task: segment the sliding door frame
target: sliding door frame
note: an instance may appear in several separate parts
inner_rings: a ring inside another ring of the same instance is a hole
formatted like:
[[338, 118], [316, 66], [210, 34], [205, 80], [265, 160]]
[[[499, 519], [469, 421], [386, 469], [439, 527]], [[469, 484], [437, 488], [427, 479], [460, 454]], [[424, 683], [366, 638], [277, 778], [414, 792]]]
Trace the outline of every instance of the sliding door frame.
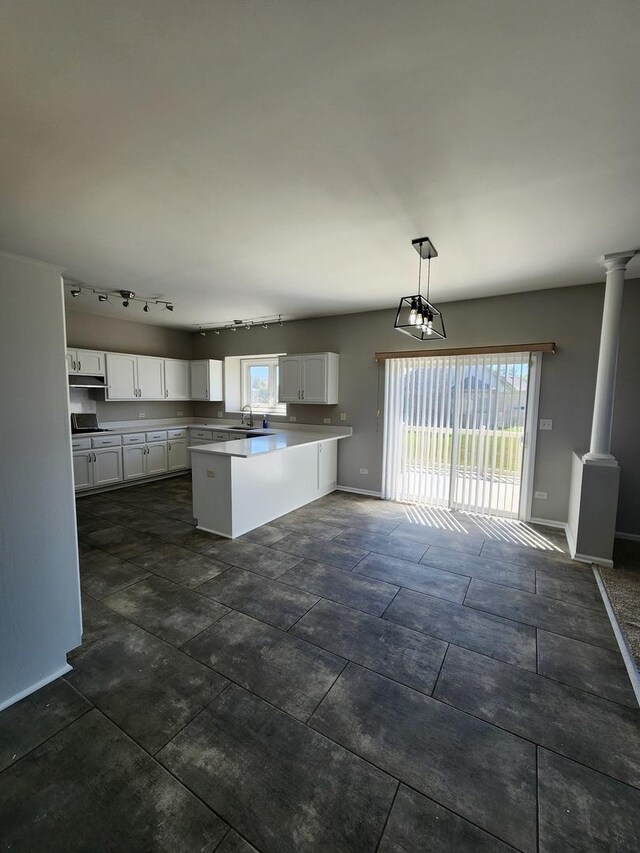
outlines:
[[542, 356], [540, 352], [530, 352], [529, 375], [524, 435], [524, 442], [518, 519], [525, 522], [530, 521], [531, 515], [533, 496], [538, 417], [542, 367]]

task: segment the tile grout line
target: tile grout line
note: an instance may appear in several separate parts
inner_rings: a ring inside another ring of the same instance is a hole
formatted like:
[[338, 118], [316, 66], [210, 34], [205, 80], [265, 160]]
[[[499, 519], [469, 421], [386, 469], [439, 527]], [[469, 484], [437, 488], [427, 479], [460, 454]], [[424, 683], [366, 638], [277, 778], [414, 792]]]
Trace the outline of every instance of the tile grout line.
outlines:
[[381, 844], [384, 837], [389, 820], [398, 794], [401, 783], [402, 782], [398, 781], [386, 816], [382, 827], [378, 841], [375, 848], [374, 853], [378, 853]]

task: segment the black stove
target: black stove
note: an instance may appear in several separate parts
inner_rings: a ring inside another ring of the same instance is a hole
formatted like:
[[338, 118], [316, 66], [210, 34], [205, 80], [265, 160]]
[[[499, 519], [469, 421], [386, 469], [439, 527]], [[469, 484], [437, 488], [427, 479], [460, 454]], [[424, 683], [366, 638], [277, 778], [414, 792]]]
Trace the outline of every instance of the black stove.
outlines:
[[71, 430], [72, 434], [96, 432], [106, 432], [110, 430], [99, 427], [96, 413], [71, 413]]

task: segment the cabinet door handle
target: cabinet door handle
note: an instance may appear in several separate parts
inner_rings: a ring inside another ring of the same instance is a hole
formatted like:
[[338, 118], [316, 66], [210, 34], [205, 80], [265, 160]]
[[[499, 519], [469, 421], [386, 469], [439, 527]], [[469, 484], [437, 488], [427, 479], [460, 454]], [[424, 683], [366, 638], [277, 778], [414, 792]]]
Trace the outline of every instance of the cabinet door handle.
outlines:
[[304, 388], [301, 393], [302, 393], [302, 398], [304, 401]]
[[78, 370], [81, 370], [81, 363], [82, 362], [78, 361]]
[[207, 389], [205, 392], [205, 396], [208, 400], [209, 393]]

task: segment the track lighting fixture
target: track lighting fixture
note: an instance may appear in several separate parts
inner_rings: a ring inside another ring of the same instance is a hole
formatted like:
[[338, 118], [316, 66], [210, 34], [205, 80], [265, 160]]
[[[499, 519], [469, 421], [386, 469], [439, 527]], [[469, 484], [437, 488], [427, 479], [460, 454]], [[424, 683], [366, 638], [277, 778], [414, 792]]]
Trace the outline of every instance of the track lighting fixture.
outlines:
[[193, 329], [203, 335], [207, 331], [212, 332], [217, 335], [227, 331], [235, 333], [239, 328], [243, 328], [248, 332], [255, 328], [262, 328], [267, 330], [274, 325], [283, 326], [284, 322], [281, 315], [272, 315], [243, 319], [236, 319], [215, 325], [211, 324], [209, 328], [205, 329], [201, 324]]
[[65, 287], [69, 287], [70, 295], [74, 298], [82, 294], [88, 293], [94, 295], [100, 303], [110, 302], [109, 296], [113, 296], [122, 299], [122, 308], [128, 308], [132, 302], [138, 302], [143, 303], [143, 313], [150, 313], [152, 305], [160, 306], [172, 312], [175, 309], [173, 303], [165, 300], [137, 296], [132, 290], [122, 290], [106, 291], [91, 287], [70, 282], [65, 282]]
[[[438, 253], [428, 237], [413, 239], [412, 244], [419, 254], [418, 291], [415, 295], [402, 297], [399, 304], [394, 326], [397, 330], [421, 340], [429, 339], [446, 339], [446, 334], [442, 314], [436, 306], [430, 302], [430, 266], [432, 257], [437, 257]], [[427, 259], [428, 263], [427, 291], [425, 299], [421, 292], [421, 272], [423, 259]]]

